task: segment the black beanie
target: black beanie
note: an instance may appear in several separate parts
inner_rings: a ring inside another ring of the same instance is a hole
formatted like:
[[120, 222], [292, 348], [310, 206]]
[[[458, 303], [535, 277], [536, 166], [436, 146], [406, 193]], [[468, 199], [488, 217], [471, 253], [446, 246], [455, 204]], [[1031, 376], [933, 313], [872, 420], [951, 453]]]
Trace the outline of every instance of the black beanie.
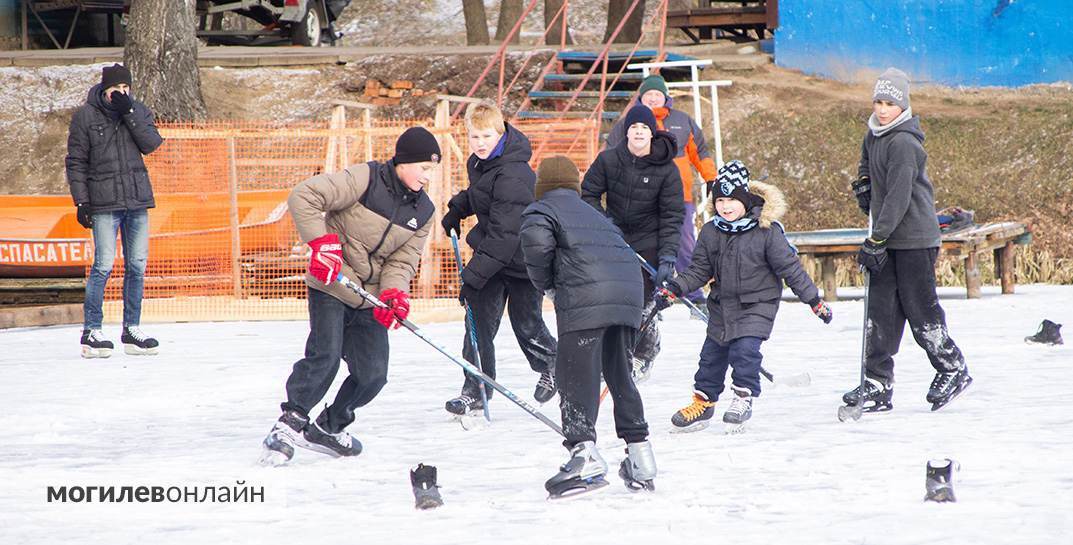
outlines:
[[415, 163], [429, 161], [439, 163], [441, 151], [435, 136], [424, 127], [412, 127], [403, 132], [396, 142], [395, 153], [393, 160], [395, 164]]
[[125, 67], [119, 64], [113, 64], [112, 66], [103, 68], [102, 72], [101, 89], [104, 90], [120, 84], [132, 85], [132, 77], [130, 71]]
[[641, 105], [634, 105], [627, 113], [625, 117], [624, 126], [627, 132], [631, 126], [637, 123], [642, 123], [648, 126], [654, 136], [658, 130], [656, 118], [651, 110], [647, 106]]

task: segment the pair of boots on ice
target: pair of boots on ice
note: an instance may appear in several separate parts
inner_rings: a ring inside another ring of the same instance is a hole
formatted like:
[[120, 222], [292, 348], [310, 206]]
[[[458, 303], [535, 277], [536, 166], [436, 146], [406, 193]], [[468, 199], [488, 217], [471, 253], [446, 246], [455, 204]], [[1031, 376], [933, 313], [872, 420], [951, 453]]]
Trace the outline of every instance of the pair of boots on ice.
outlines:
[[363, 449], [361, 443], [344, 430], [336, 433], [327, 431], [327, 411], [323, 413], [314, 421], [294, 410], [288, 409], [283, 412], [263, 442], [264, 452], [261, 462], [267, 465], [279, 465], [287, 462], [293, 458], [297, 446], [334, 457], [346, 457], [359, 455]]
[[[121, 340], [124, 345], [125, 353], [129, 355], [154, 355], [158, 353], [159, 342], [154, 338], [146, 334], [136, 325], [130, 326], [124, 325]], [[106, 358], [110, 357], [114, 348], [112, 341], [108, 340], [99, 328], [83, 329], [80, 342], [81, 348], [81, 356], [88, 359], [97, 358]]]
[[[893, 385], [868, 375], [865, 380], [863, 386], [863, 394], [860, 385], [845, 393], [842, 398], [844, 403], [849, 406], [855, 406], [862, 403], [862, 410], [866, 412], [882, 412], [892, 410]], [[952, 371], [938, 371], [930, 385], [926, 398], [927, 402], [932, 404], [932, 411], [938, 410], [947, 404], [967, 388], [974, 381], [968, 372], [967, 365], [962, 364], [959, 368]]]
[[[602, 488], [608, 484], [605, 477], [609, 467], [593, 441], [583, 441], [573, 446], [570, 450], [569, 458], [560, 468], [559, 472], [544, 484], [551, 500], [567, 497]], [[657, 468], [650, 442], [646, 440], [641, 442], [627, 443], [625, 451], [627, 455], [620, 465], [618, 474], [623, 480], [626, 487], [632, 491], [648, 490], [653, 491]]]
[[[687, 432], [698, 431], [708, 427], [711, 419], [714, 415], [716, 402], [709, 400], [708, 396], [702, 392], [694, 391], [692, 403], [676, 412], [672, 417], [672, 424], [676, 432]], [[730, 406], [723, 416], [723, 422], [732, 427], [730, 431], [740, 431], [751, 417], [753, 403], [755, 399], [750, 389], [732, 385], [732, 398]]]
[[[468, 379], [460, 395], [447, 401], [445, 405], [445, 410], [454, 415], [461, 416], [471, 413], [483, 411], [485, 405], [479, 392], [472, 391], [474, 387]], [[556, 393], [554, 368], [548, 368], [542, 371], [534, 390], [534, 398], [538, 403], [543, 404], [550, 400]], [[486, 395], [490, 398], [492, 394], [491, 388], [486, 388]]]

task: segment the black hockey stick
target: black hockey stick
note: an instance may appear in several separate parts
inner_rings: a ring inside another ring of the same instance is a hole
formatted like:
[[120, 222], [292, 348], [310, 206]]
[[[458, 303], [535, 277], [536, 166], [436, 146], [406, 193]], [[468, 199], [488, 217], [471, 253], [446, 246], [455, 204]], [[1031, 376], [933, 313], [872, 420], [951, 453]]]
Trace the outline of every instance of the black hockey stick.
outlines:
[[[418, 326], [407, 320], [396, 317], [398, 323], [413, 333], [436, 350], [476, 378], [492, 387], [534, 417], [565, 438], [565, 434], [560, 426], [522, 400], [508, 389], [465, 360], [452, 354], [425, 334]], [[340, 273], [336, 280], [376, 307], [389, 308], [388, 306], [359, 285]]]
[[[790, 386], [808, 386], [811, 382], [810, 374], [806, 373], [780, 378], [776, 381], [775, 375], [770, 372], [761, 365], [759, 373], [774, 384]], [[707, 323], [709, 318], [707, 314], [686, 298], [680, 298], [676, 297], [663, 286], [656, 286], [664, 294], [672, 299], [678, 300], [685, 304], [693, 316]], [[640, 254], [635, 252], [635, 254], [641, 263], [646, 272], [651, 276], [654, 282], [657, 272]]]
[[843, 405], [838, 408], [838, 418], [840, 422], [844, 422], [848, 420], [856, 421], [860, 419], [863, 413], [864, 397], [866, 377], [866, 365], [868, 330], [868, 311], [870, 276], [869, 269], [862, 267], [864, 278], [864, 306], [860, 366], [860, 383], [859, 383], [857, 404], [853, 405]]
[[[478, 340], [477, 342], [475, 315], [468, 301], [464, 301], [464, 305], [469, 333], [469, 338], [472, 348], [476, 367], [483, 371], [483, 366], [480, 358]], [[450, 235], [459, 275], [460, 282], [464, 282], [462, 277], [463, 265], [459, 246], [457, 233], [452, 228]], [[479, 381], [479, 388], [483, 406], [483, 413], [486, 421], [491, 422], [486, 387], [484, 381]]]

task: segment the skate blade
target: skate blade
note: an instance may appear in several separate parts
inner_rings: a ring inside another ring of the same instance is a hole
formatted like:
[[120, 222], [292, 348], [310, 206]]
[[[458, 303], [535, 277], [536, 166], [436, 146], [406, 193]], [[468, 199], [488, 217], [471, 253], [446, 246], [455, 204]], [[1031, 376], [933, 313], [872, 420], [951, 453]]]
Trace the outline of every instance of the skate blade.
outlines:
[[630, 480], [625, 480], [624, 484], [629, 491], [636, 493], [644, 491], [647, 492], [654, 492], [655, 488], [653, 480], [640, 481]]
[[931, 411], [936, 411], [947, 405], [962, 394], [972, 383], [972, 378], [969, 377], [958, 390], [954, 392], [951, 396], [944, 401], [933, 403], [932, 406]]
[[427, 510], [436, 508], [441, 507], [443, 503], [442, 499], [439, 499], [428, 497], [417, 500], [415, 503], [415, 508], [419, 510]]
[[147, 348], [144, 349], [132, 344], [124, 344], [124, 352], [129, 355], [157, 355], [159, 347]]
[[710, 420], [705, 420], [703, 421], [699, 421], [684, 427], [678, 427], [673, 425], [669, 431], [673, 434], [693, 433], [694, 432], [701, 431], [709, 427], [710, 423]]
[[292, 459], [294, 454], [294, 448], [273, 435], [269, 435], [262, 443], [262, 453], [258, 462], [263, 466], [276, 467], [284, 465]]
[[957, 501], [952, 488], [945, 488], [929, 492], [925, 495], [924, 501], [939, 502], [939, 503], [948, 502], [955, 502]]
[[549, 492], [548, 501], [552, 500], [557, 501], [574, 499], [601, 490], [610, 484], [603, 476], [592, 479], [588, 481], [577, 483], [571, 486], [555, 492]]
[[725, 435], [736, 435], [744, 433], [746, 430], [746, 423], [740, 423], [736, 424], [732, 423], [725, 423], [724, 432]]
[[491, 423], [484, 416], [483, 410], [479, 410], [477, 411], [472, 411], [460, 416], [456, 419], [464, 430], [469, 431], [477, 431], [489, 427]]
[[103, 348], [97, 349], [87, 346], [82, 346], [81, 351], [81, 357], [86, 359], [109, 358], [112, 353], [112, 349]]

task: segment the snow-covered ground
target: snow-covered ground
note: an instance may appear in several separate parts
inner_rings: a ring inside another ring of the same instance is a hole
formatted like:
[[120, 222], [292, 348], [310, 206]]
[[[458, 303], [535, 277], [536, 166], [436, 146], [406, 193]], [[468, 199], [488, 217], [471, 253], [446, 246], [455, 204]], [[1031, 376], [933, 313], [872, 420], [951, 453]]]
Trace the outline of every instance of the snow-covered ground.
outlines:
[[[764, 345], [765, 365], [776, 374], [811, 373], [812, 385], [804, 388], [769, 387], [757, 403], [751, 428], [745, 435], [723, 436], [720, 423], [696, 434], [669, 435], [671, 413], [686, 404], [705, 327], [676, 306], [663, 322], [663, 352], [642, 392], [660, 472], [654, 495], [631, 494], [612, 473], [611, 486], [596, 494], [566, 502], [547, 502], [542, 484], [565, 458], [558, 436], [499, 396], [493, 403], [493, 426], [470, 433], [447, 421], [442, 405], [460, 387], [460, 370], [405, 330], [394, 331], [390, 383], [349, 429], [365, 444], [363, 455], [341, 461], [301, 450], [287, 468], [256, 466], [261, 440], [277, 416], [285, 379], [303, 347], [308, 325], [301, 322], [155, 324], [145, 328], [162, 339], [162, 355], [89, 361], [78, 358], [76, 326], [0, 331], [0, 374], [6, 438], [0, 453], [0, 544], [43, 543], [421, 543], [813, 543], [817, 544], [1070, 543], [1073, 535], [1073, 404], [1070, 400], [1072, 348], [1029, 346], [1021, 341], [1045, 318], [1073, 324], [1073, 287], [1019, 286], [1016, 296], [999, 296], [992, 288], [981, 300], [965, 301], [962, 289], [943, 290], [952, 334], [966, 354], [975, 382], [966, 394], [936, 414], [923, 399], [933, 371], [907, 332], [898, 362], [895, 411], [840, 424], [835, 417], [841, 393], [857, 382], [861, 316], [860, 300], [834, 303], [835, 322], [826, 327], [801, 304], [783, 303], [773, 339]], [[47, 486], [229, 486], [238, 481], [265, 489], [265, 503], [48, 503]], [[957, 504], [923, 503], [925, 462], [934, 457], [951, 457], [962, 463]], [[438, 466], [445, 506], [429, 513], [414, 511], [407, 470], [419, 462]], [[508, 330], [499, 335], [500, 381], [529, 398], [535, 381]], [[599, 424], [600, 446], [614, 469], [623, 455], [606, 405]], [[454, 349], [462, 345], [461, 323], [428, 325], [427, 333]], [[554, 401], [543, 412], [559, 420]]]

